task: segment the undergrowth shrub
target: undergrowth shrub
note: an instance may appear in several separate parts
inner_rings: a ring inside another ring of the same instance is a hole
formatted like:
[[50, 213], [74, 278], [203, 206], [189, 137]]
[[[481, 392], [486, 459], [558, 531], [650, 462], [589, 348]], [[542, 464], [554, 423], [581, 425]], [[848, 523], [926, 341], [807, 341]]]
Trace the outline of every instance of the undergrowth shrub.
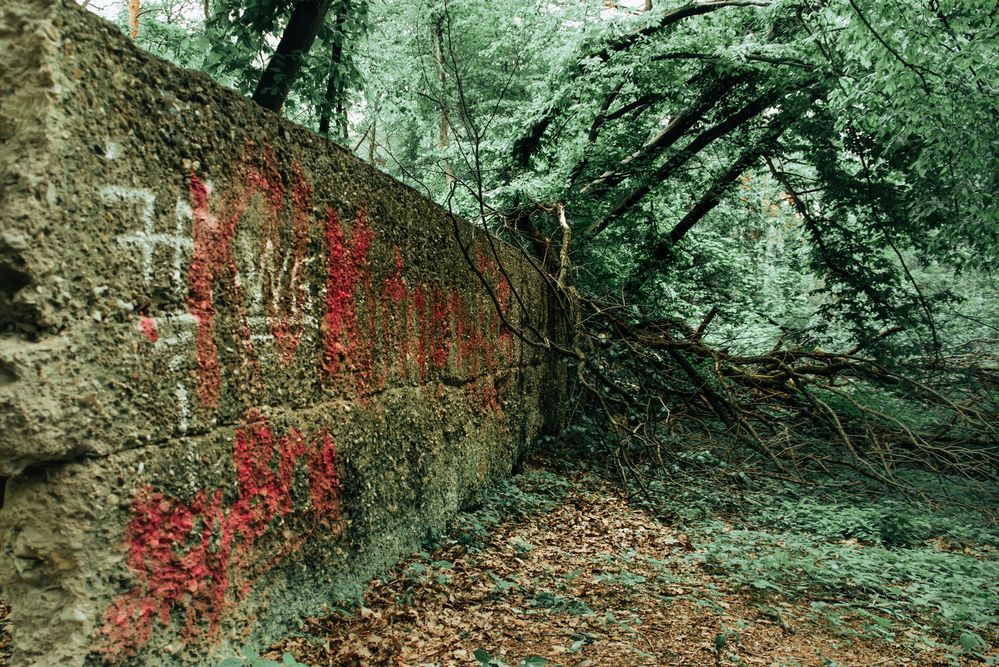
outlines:
[[[530, 469], [512, 479], [502, 481], [478, 504], [462, 512], [454, 519], [448, 532], [451, 539], [466, 546], [470, 551], [480, 551], [487, 543], [491, 530], [503, 520], [521, 520], [530, 514], [552, 510], [571, 491], [572, 485], [565, 478], [544, 470]], [[427, 537], [423, 547], [429, 551], [438, 545], [445, 538], [438, 533]]]

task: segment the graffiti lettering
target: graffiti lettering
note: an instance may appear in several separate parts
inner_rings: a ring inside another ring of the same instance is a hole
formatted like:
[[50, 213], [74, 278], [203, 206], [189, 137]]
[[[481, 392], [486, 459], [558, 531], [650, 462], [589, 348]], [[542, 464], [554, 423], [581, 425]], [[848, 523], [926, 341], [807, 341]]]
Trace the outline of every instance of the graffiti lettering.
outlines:
[[[174, 212], [178, 225], [191, 225], [191, 240], [155, 232], [155, 198], [146, 190], [106, 189], [105, 200], [140, 204], [143, 231], [120, 237], [122, 244], [139, 246], [147, 285], [155, 278], [153, 249], [163, 244], [174, 250], [173, 282], [181, 285], [183, 251], [190, 250], [184, 312], [139, 316], [137, 330], [154, 349], [170, 348], [169, 368], [175, 375], [180, 432], [186, 431], [192, 411], [183, 374], [192, 343], [197, 355], [197, 401], [204, 416], [216, 410], [225, 386], [245, 381], [266, 387], [255, 343], [272, 342], [274, 358], [282, 364], [305, 363], [314, 368], [322, 391], [358, 398], [382, 390], [391, 379], [409, 385], [437, 378], [463, 383], [486, 415], [502, 415], [497, 376], [502, 367], [514, 361], [514, 340], [505, 323], [511, 306], [511, 286], [493, 258], [480, 250], [475, 267], [491, 286], [489, 296], [472, 280], [470, 288], [452, 288], [408, 277], [401, 247], [382, 248], [363, 206], [346, 222], [332, 208], [317, 216], [313, 187], [297, 162], [282, 172], [267, 148], [243, 163], [240, 183], [214, 191], [197, 173], [188, 174], [189, 204], [179, 201]], [[306, 438], [294, 428], [279, 438], [248, 399], [242, 424], [234, 433], [231, 454], [234, 483], [179, 498], [147, 485], [136, 493], [125, 533], [128, 566], [135, 584], [107, 608], [99, 650], [112, 662], [132, 656], [158, 632], [183, 619], [182, 640], [208, 644], [217, 640], [223, 619], [250, 594], [256, 578], [285, 559], [318, 530], [337, 533], [344, 529], [336, 451], [331, 434], [323, 430]], [[445, 383], [438, 382], [435, 398], [445, 396]]]

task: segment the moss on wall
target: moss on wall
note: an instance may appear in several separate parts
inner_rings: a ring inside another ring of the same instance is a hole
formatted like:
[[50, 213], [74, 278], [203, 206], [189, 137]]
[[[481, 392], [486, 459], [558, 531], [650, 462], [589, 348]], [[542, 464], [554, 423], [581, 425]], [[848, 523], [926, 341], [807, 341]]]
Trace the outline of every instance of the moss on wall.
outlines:
[[545, 423], [562, 375], [550, 355], [512, 334], [528, 321], [542, 332], [555, 330], [546, 286], [525, 258], [323, 139], [270, 114], [197, 73], [181, 70], [137, 50], [108, 24], [66, 2], [15, 0], [0, 7], [0, 43], [11, 56], [0, 69], [0, 173], [4, 183], [0, 196], [0, 474], [9, 478], [0, 517], [0, 587], [12, 604], [17, 665], [209, 662], [229, 645], [272, 638], [300, 617], [355, 591], [510, 469]]

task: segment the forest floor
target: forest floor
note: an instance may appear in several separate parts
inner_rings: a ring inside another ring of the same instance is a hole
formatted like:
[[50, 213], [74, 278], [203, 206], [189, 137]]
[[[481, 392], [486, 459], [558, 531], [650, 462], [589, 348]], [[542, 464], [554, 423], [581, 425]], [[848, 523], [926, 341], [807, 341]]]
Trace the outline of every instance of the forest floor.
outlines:
[[[440, 665], [601, 667], [606, 666], [751, 666], [998, 665], [999, 653], [999, 534], [981, 514], [943, 514], [885, 498], [841, 503], [809, 488], [795, 492], [758, 485], [747, 489], [710, 483], [648, 488], [643, 502], [590, 471], [535, 460], [477, 507], [460, 514], [449, 530], [369, 586], [363, 598], [304, 621], [302, 628], [258, 654], [247, 649], [245, 658], [223, 662], [227, 665]], [[8, 608], [0, 600], [0, 667], [9, 662]]]
[[[618, 487], [586, 472], [557, 472], [536, 461], [479, 507], [462, 515], [436, 547], [416, 555], [370, 586], [362, 602], [307, 621], [301, 631], [272, 646], [262, 657], [315, 666], [336, 665], [558, 665], [578, 667], [612, 665], [918, 665], [997, 664], [995, 627], [942, 634], [922, 608], [915, 612], [877, 592], [869, 599], [815, 580], [798, 590], [784, 577], [802, 565], [790, 557], [763, 565], [744, 535], [734, 541], [728, 536], [745, 532], [716, 517], [663, 522], [628, 502]], [[943, 542], [928, 547], [956, 559], [996, 613], [997, 552], [989, 547], [965, 553]], [[853, 552], [884, 549], [849, 538], [836, 548]], [[923, 576], [935, 580], [948, 574], [931, 559]], [[782, 535], [774, 532], [770, 556], [789, 546]], [[890, 568], [875, 558], [872, 566], [891, 579]], [[935, 596], [932, 585], [920, 595]], [[955, 589], [955, 601], [966, 593]]]
[[0, 600], [0, 667], [8, 667], [11, 653], [11, 639], [9, 631], [9, 621], [10, 607], [2, 600]]

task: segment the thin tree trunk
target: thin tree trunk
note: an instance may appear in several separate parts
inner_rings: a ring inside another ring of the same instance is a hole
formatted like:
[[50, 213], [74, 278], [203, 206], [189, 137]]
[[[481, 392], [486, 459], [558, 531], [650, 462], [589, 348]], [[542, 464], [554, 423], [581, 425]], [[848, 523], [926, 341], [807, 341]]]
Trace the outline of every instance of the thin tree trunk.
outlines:
[[140, 0], [127, 0], [129, 16], [130, 35], [133, 40], [137, 39], [139, 30], [139, 22]]
[[[446, 79], [446, 72], [443, 51], [443, 43], [442, 22], [445, 18], [441, 17], [436, 21], [434, 28], [434, 53], [441, 93], [441, 116], [439, 130], [439, 147], [442, 153], [447, 149], [449, 142], [450, 125], [445, 95]], [[444, 160], [446, 185], [449, 189], [454, 180], [453, 166], [445, 155]]]
[[296, 4], [284, 33], [254, 92], [252, 99], [262, 107], [277, 112], [281, 109], [293, 85], [297, 79], [305, 56], [309, 51], [324, 21], [332, 0], [300, 0]]
[[673, 116], [668, 125], [654, 137], [648, 141], [613, 168], [607, 171], [580, 189], [580, 194], [585, 194], [594, 189], [604, 189], [617, 185], [629, 176], [631, 162], [657, 155], [667, 150], [729, 94], [735, 86], [745, 80], [745, 76], [734, 77], [725, 76], [704, 91], [692, 105]]
[[775, 90], [761, 95], [747, 104], [727, 118], [701, 133], [673, 155], [654, 172], [651, 178], [640, 184], [621, 198], [603, 220], [591, 226], [587, 233], [595, 236], [603, 231], [614, 221], [638, 203], [657, 185], [667, 180], [692, 158], [715, 140], [732, 132], [776, 103], [783, 92]]
[[711, 183], [708, 189], [697, 202], [671, 230], [667, 241], [658, 244], [653, 251], [654, 258], [661, 261], [668, 256], [669, 249], [676, 245], [690, 230], [693, 226], [718, 205], [727, 189], [746, 171], [750, 169], [763, 151], [771, 148], [770, 144], [778, 137], [790, 123], [786, 121], [776, 122], [763, 139], [744, 151], [730, 166]]
[[207, 23], [210, 20], [211, 14], [211, 0], [203, 0], [203, 4], [204, 18]]
[[375, 113], [370, 130], [370, 134], [368, 148], [368, 159], [369, 163], [374, 164], [375, 160], [376, 139], [377, 127], [377, 116], [378, 110], [376, 107]]
[[[799, 117], [801, 112], [785, 111], [772, 121], [769, 128], [734, 160], [727, 169], [715, 178], [701, 197], [679, 222], [673, 227], [668, 236], [654, 246], [651, 254], [653, 262], [661, 262], [668, 258], [671, 249], [701, 220], [720, 203], [723, 196], [730, 186], [758, 160], [762, 154], [770, 150], [782, 133]], [[634, 289], [638, 287], [638, 280], [633, 280], [628, 287]]]
[[335, 25], [331, 48], [331, 67], [319, 123], [319, 133], [328, 138], [333, 114], [336, 116], [336, 137], [341, 141], [347, 141], [347, 125], [345, 95], [346, 87], [343, 75], [343, 69], [344, 59], [343, 55], [344, 29], [349, 8], [349, 0], [342, 0], [336, 4]]

